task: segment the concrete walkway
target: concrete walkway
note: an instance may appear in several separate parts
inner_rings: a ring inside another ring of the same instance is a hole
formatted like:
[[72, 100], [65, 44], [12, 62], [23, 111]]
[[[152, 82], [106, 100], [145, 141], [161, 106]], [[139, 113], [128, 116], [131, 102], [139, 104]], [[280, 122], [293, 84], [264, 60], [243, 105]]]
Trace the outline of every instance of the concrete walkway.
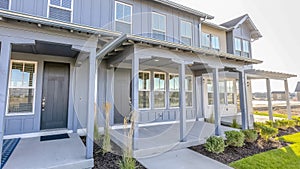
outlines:
[[232, 168], [219, 162], [202, 155], [186, 148], [181, 150], [171, 151], [154, 157], [138, 159], [139, 162], [147, 168], [150, 169], [159, 169], [163, 168], [168, 169], [232, 169]]

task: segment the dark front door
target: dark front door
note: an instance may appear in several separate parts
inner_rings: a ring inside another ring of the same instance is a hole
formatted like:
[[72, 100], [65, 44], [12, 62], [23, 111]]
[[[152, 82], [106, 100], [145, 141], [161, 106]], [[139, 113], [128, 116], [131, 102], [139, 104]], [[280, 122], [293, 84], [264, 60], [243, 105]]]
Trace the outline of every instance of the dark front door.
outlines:
[[59, 63], [46, 62], [44, 66], [43, 89], [42, 101], [41, 128], [42, 130], [49, 129], [63, 128], [67, 128], [68, 110], [69, 88], [69, 76], [70, 68], [69, 64]]

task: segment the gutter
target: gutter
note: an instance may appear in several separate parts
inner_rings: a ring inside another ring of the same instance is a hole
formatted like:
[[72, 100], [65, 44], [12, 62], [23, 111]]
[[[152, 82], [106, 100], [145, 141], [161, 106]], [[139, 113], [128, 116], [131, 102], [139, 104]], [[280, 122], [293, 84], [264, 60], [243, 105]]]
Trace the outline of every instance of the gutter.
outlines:
[[101, 51], [97, 52], [96, 56], [96, 60], [98, 60], [103, 59], [103, 58], [106, 54], [110, 52], [121, 45], [127, 38], [127, 34], [123, 34], [111, 42], [105, 45]]

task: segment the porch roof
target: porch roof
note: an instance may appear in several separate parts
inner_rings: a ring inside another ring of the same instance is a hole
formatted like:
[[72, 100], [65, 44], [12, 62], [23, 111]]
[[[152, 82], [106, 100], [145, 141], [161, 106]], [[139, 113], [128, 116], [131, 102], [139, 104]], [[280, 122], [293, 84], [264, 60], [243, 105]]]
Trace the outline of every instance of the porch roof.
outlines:
[[284, 73], [280, 72], [276, 72], [263, 70], [249, 69], [250, 70], [245, 70], [245, 72], [247, 75], [249, 79], [275, 79], [282, 80], [294, 77], [297, 77], [297, 75]]
[[[246, 65], [257, 64], [262, 63], [262, 61], [234, 55], [229, 53], [221, 52], [195, 47], [164, 41], [159, 40], [135, 35], [126, 35], [121, 39], [116, 40], [111, 43], [107, 44], [106, 47], [105, 54], [102, 49], [102, 54], [111, 56], [111, 52], [116, 53], [123, 50], [114, 50], [121, 46], [128, 45], [136, 43], [143, 43], [151, 45], [158, 47], [164, 47], [172, 49], [176, 51], [192, 52], [201, 54], [208, 57], [216, 57], [221, 59], [230, 60], [241, 62]], [[69, 30], [71, 32], [78, 31], [76, 32], [91, 34], [99, 35], [99, 39], [103, 41], [103, 39], [108, 38], [107, 42], [117, 37], [121, 37], [121, 33], [94, 27], [85, 26], [78, 24], [60, 21], [47, 18], [20, 13], [13, 11], [11, 11], [0, 9], [0, 21], [2, 20], [9, 19], [37, 24], [40, 28], [43, 25], [57, 28]]]

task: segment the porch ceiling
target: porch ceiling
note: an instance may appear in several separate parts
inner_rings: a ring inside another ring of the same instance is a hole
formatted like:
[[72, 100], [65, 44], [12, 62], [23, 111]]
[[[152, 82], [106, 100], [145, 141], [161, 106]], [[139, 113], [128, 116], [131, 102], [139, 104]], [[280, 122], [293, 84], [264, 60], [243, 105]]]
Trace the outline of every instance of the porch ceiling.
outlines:
[[279, 72], [267, 71], [263, 70], [249, 69], [250, 70], [245, 70], [245, 74], [246, 73], [248, 78], [251, 79], [275, 79], [282, 80], [294, 77], [297, 77], [297, 75], [284, 73]]
[[37, 54], [50, 55], [57, 56], [61, 56], [75, 58], [78, 56], [79, 52], [79, 51], [72, 49], [72, 45], [61, 44], [48, 42], [38, 41], [37, 40], [35, 44], [13, 44], [12, 47], [12, 51], [15, 52], [30, 53]]

